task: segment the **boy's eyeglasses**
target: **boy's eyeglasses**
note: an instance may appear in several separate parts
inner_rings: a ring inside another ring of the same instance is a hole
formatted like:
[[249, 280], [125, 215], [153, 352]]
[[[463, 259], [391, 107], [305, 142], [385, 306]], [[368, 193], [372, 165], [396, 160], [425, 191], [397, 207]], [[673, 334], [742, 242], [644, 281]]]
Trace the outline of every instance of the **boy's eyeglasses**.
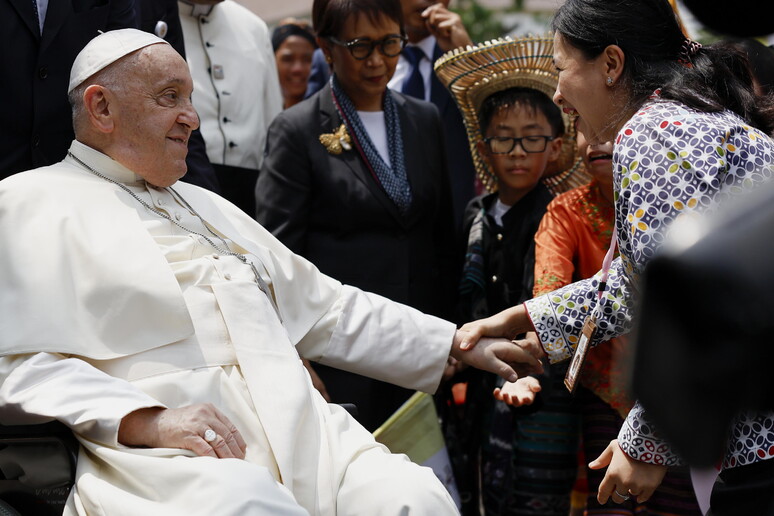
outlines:
[[487, 145], [493, 154], [507, 154], [513, 151], [516, 145], [520, 144], [523, 150], [527, 153], [538, 153], [546, 151], [547, 143], [555, 139], [555, 137], [549, 136], [541, 136], [535, 135], [517, 138], [511, 137], [493, 137], [485, 138], [484, 141]]
[[387, 57], [395, 57], [400, 54], [406, 43], [407, 37], [403, 35], [391, 34], [379, 40], [372, 40], [369, 38], [359, 38], [344, 42], [333, 37], [327, 37], [329, 41], [337, 45], [346, 47], [354, 59], [359, 60], [366, 60], [378, 46], [380, 53]]

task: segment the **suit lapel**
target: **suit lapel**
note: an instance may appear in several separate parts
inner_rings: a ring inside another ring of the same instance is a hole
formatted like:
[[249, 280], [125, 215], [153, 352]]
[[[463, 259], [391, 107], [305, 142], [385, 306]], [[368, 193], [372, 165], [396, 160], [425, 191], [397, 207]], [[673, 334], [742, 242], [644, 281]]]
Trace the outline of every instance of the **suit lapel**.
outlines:
[[413, 118], [408, 112], [406, 104], [406, 98], [399, 94], [392, 94], [395, 100], [397, 105], [402, 135], [405, 167], [408, 181], [412, 189], [414, 200], [406, 216], [401, 219], [404, 225], [409, 225], [416, 216], [417, 212], [417, 203], [416, 199], [418, 194], [422, 188], [421, 184], [425, 175], [423, 171], [424, 163], [424, 156], [422, 146], [422, 135]]
[[41, 36], [39, 26], [39, 22], [35, 18], [31, 0], [7, 0], [14, 8], [17, 11], [20, 18], [37, 39], [40, 41]]
[[54, 39], [69, 15], [73, 12], [70, 1], [58, 0], [49, 1], [46, 16], [44, 23], [41, 45], [41, 51], [44, 51], [47, 47]]
[[[352, 149], [337, 156], [330, 155], [329, 159], [334, 163], [342, 162], [352, 171], [354, 176], [365, 185], [374, 196], [398, 223], [404, 225], [406, 221], [395, 204], [372, 175], [368, 167], [364, 162], [354, 144]], [[343, 122], [333, 102], [329, 83], [323, 89], [320, 94], [320, 103], [321, 125], [320, 130], [321, 134], [332, 132], [338, 128]], [[403, 124], [403, 116], [400, 123]]]

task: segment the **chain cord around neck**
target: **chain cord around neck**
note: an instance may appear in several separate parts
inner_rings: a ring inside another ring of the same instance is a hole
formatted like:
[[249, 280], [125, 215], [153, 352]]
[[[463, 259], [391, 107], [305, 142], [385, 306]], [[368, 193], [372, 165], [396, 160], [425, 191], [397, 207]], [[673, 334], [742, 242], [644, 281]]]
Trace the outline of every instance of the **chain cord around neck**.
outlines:
[[221, 255], [233, 256], [243, 263], [250, 266], [254, 275], [259, 288], [268, 298], [278, 317], [282, 320], [278, 307], [266, 283], [260, 275], [254, 263], [244, 255], [231, 250], [225, 240], [210, 228], [208, 224], [188, 202], [175, 190], [171, 186], [165, 188], [182, 206], [199, 219], [205, 229], [222, 243], [222, 247], [216, 244], [211, 238], [206, 235], [188, 228], [182, 225], [168, 214], [156, 208], [142, 199], [124, 184], [105, 175], [95, 170], [69, 151], [68, 155], [83, 167], [96, 176], [116, 185], [126, 192], [136, 200], [149, 211], [169, 221], [183, 230], [202, 238]]

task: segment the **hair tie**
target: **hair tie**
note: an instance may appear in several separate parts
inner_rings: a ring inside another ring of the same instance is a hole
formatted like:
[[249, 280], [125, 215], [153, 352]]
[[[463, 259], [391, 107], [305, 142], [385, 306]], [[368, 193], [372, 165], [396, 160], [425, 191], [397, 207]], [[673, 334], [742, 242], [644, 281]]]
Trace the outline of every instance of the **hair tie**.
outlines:
[[693, 66], [691, 62], [692, 57], [695, 56], [702, 47], [702, 44], [698, 42], [686, 37], [683, 41], [678, 57], [677, 61], [684, 66], [691, 68]]

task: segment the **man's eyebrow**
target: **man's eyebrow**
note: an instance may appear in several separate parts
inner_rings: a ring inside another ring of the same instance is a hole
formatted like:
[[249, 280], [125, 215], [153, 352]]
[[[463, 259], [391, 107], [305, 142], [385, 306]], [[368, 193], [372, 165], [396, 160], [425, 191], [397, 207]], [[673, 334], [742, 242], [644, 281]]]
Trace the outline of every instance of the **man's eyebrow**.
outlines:
[[159, 82], [161, 86], [166, 86], [172, 84], [177, 85], [184, 84], [185, 80], [181, 78], [175, 77], [171, 77]]
[[[521, 127], [520, 129], [522, 130], [533, 129], [542, 129], [542, 126], [538, 123], [532, 123]], [[504, 124], [500, 123], [502, 124], [498, 124], [494, 127], [497, 129], [505, 129], [513, 130], [517, 129], [510, 125]]]

